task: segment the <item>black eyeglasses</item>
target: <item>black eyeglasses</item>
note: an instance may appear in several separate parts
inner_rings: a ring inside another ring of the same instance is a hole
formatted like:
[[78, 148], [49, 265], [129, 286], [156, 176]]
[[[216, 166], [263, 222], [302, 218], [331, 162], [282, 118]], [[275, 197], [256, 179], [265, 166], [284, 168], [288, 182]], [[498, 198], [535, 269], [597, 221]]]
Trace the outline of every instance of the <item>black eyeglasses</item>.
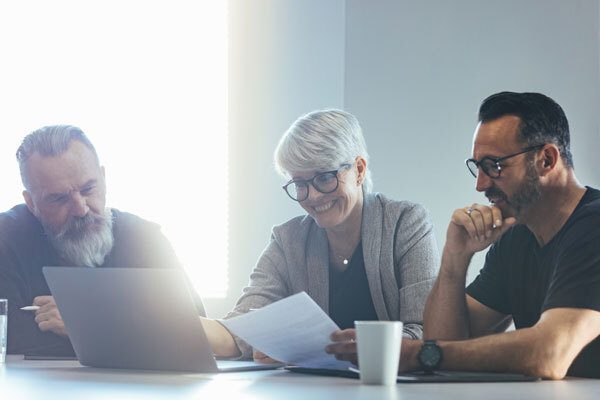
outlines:
[[342, 164], [337, 170], [322, 172], [315, 175], [311, 178], [307, 180], [301, 179], [295, 179], [288, 182], [282, 187], [291, 199], [301, 202], [307, 199], [309, 194], [309, 190], [308, 185], [311, 184], [316, 191], [326, 194], [334, 192], [338, 188], [339, 184], [338, 174], [342, 170], [351, 166], [353, 164]]
[[467, 167], [472, 175], [477, 179], [479, 168], [488, 176], [493, 179], [499, 178], [501, 176], [502, 168], [501, 162], [518, 155], [540, 149], [546, 144], [539, 144], [541, 145], [530, 146], [517, 153], [502, 157], [499, 158], [485, 157], [478, 161], [472, 158], [465, 160]]

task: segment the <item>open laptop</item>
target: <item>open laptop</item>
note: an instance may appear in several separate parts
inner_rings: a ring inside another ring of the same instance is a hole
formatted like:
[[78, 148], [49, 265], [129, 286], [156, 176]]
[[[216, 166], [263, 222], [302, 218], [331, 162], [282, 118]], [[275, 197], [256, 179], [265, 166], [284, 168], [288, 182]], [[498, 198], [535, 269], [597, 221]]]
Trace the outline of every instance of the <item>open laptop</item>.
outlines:
[[182, 271], [176, 269], [124, 268], [44, 267], [43, 272], [51, 292], [55, 299], [79, 362], [83, 365], [96, 367], [199, 372], [210, 373], [276, 369], [279, 365], [260, 364], [250, 361], [215, 360]]

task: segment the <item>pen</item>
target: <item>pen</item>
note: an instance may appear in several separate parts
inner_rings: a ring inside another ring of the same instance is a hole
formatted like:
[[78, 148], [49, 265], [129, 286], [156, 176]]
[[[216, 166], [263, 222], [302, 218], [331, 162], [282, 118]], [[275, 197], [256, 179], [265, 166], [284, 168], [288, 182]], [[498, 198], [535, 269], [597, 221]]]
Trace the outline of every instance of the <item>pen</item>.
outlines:
[[40, 308], [41, 307], [32, 305], [30, 306], [25, 306], [20, 308], [20, 310], [27, 311], [36, 311], [40, 309]]

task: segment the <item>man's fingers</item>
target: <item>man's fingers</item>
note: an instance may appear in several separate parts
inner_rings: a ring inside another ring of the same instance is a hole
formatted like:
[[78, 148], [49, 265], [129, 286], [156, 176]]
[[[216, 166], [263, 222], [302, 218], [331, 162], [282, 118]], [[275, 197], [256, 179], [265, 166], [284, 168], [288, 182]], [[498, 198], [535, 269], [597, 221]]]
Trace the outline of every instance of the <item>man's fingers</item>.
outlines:
[[55, 304], [55, 302], [52, 296], [38, 296], [34, 298], [32, 306], [33, 305], [39, 306], [41, 307], [48, 304]]
[[452, 222], [457, 225], [462, 226], [467, 232], [470, 238], [477, 240], [477, 230], [470, 215], [473, 213], [473, 209], [469, 207], [468, 208], [456, 210], [453, 215]]

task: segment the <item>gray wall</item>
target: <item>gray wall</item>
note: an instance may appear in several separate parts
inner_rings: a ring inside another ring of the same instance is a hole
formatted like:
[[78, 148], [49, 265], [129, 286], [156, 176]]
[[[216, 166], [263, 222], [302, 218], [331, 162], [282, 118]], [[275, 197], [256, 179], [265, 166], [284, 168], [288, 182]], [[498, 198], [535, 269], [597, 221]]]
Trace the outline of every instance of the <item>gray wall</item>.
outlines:
[[[210, 300], [207, 305], [210, 316], [220, 316], [232, 306], [269, 237], [270, 227], [302, 212], [281, 190], [282, 179], [275, 174], [272, 165], [272, 152], [281, 134], [295, 118], [310, 110], [326, 107], [342, 107], [357, 115], [363, 126], [372, 161], [375, 189], [398, 199], [408, 199], [422, 203], [430, 210], [441, 247], [449, 216], [454, 208], [485, 199], [474, 192], [474, 183], [462, 161], [469, 156], [478, 105], [484, 97], [499, 90], [540, 91], [556, 99], [564, 108], [571, 123], [576, 172], [583, 183], [600, 186], [600, 173], [594, 162], [594, 156], [600, 142], [600, 79], [599, 0], [508, 0], [500, 1], [464, 0], [451, 1], [437, 0], [406, 1], [402, 0], [327, 0], [230, 0], [230, 249], [230, 289], [227, 300]], [[473, 262], [481, 264], [481, 256]], [[471, 277], [479, 268], [474, 266]]]
[[[462, 161], [469, 157], [478, 104], [488, 95], [502, 90], [542, 92], [552, 97], [564, 108], [571, 125], [574, 158], [577, 176], [584, 184], [600, 186], [600, 170], [595, 162], [600, 144], [600, 101], [598, 1], [526, 0], [483, 1], [477, 0], [375, 1], [347, 0], [345, 108], [356, 114], [362, 124], [371, 155], [375, 188], [395, 198], [405, 198], [422, 203], [431, 211], [440, 247], [444, 244], [445, 231], [450, 215], [455, 208], [487, 200], [474, 190], [474, 181]], [[483, 261], [481, 256], [474, 260], [470, 273], [471, 279]]]
[[280, 136], [297, 117], [315, 108], [334, 107], [343, 108], [344, 82], [345, 0], [304, 0], [300, 1], [278, 0], [230, 0], [230, 34], [229, 169], [230, 188], [229, 213], [229, 241], [230, 289], [226, 301], [207, 299], [207, 309], [210, 316], [221, 316], [231, 308], [245, 285], [258, 257], [268, 241], [272, 226], [299, 214], [300, 210], [281, 189], [282, 179], [273, 171], [273, 151]]

